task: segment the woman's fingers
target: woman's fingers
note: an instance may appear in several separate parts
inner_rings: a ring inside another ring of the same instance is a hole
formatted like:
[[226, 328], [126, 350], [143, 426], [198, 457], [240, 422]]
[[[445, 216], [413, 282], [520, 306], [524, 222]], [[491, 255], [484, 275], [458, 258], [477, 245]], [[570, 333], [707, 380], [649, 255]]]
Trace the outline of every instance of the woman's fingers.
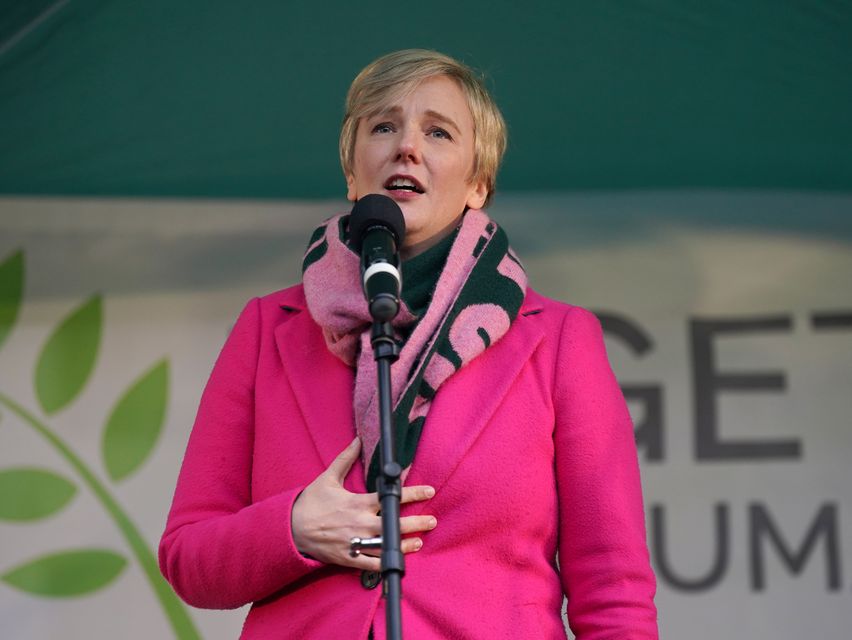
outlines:
[[426, 500], [435, 496], [435, 490], [433, 487], [426, 485], [418, 485], [420, 486], [403, 487], [402, 489], [401, 504]]
[[363, 553], [355, 558], [348, 557], [337, 564], [344, 566], [348, 566], [356, 569], [379, 572], [381, 569], [381, 565], [380, 558], [371, 554]]
[[421, 515], [417, 516], [408, 516], [400, 518], [400, 529], [402, 534], [430, 531], [437, 526], [437, 521], [435, 517], [430, 515]]
[[[325, 473], [334, 479], [342, 485], [353, 464], [358, 458], [361, 447], [360, 438], [356, 437], [330, 464]], [[435, 489], [427, 484], [402, 488], [401, 504], [426, 500], [435, 496]], [[378, 502], [378, 497], [376, 493], [363, 494], [365, 501]]]
[[[401, 539], [401, 551], [406, 554], [418, 551], [423, 547], [423, 543], [422, 539], [415, 537]], [[369, 549], [371, 550], [362, 551], [361, 557], [366, 556], [380, 558], [381, 553], [381, 549]]]
[[401, 541], [401, 546], [403, 553], [412, 553], [420, 550], [423, 545], [423, 541], [419, 538], [407, 538]]
[[336, 480], [342, 485], [345, 478], [354, 463], [357, 459], [360, 451], [361, 443], [360, 438], [356, 437], [330, 464], [325, 473]]
[[[297, 548], [301, 553], [326, 563], [373, 571], [380, 570], [380, 550], [365, 550], [354, 558], [349, 555], [349, 541], [353, 536], [366, 537], [381, 535], [381, 518], [376, 515], [379, 508], [377, 495], [352, 493], [343, 487], [344, 480], [359, 455], [361, 447], [360, 439], [356, 438], [335, 458], [323, 473], [304, 489], [294, 503], [291, 517], [292, 535]], [[433, 529], [437, 523], [432, 515], [414, 515], [400, 518], [400, 530], [403, 535], [416, 534]], [[410, 503], [427, 500], [436, 495], [432, 486], [422, 485], [402, 488], [401, 503]], [[404, 553], [411, 553], [420, 549], [424, 543], [417, 535], [402, 540], [401, 548]]]
[[[416, 515], [414, 516], [405, 516], [400, 518], [400, 530], [402, 535], [413, 533], [430, 531], [437, 526], [437, 521], [435, 517], [431, 515]], [[357, 524], [360, 528], [374, 536], [381, 535], [381, 516], [371, 515], [360, 519]]]
[[[435, 490], [433, 487], [426, 485], [421, 486], [403, 487], [402, 489], [401, 504], [409, 503], [427, 500], [435, 496]], [[380, 509], [378, 493], [374, 492], [360, 495], [366, 509], [376, 510]]]

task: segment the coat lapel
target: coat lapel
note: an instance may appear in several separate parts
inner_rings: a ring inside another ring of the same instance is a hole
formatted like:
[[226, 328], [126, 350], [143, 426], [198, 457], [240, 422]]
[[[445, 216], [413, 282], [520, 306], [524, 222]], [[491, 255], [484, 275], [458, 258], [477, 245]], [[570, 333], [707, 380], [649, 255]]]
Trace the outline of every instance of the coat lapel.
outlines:
[[[293, 391], [304, 425], [312, 440], [324, 469], [351, 442], [355, 435], [353, 409], [354, 372], [327, 349], [321, 330], [308, 313], [303, 298], [282, 305], [289, 317], [275, 328], [275, 339], [284, 373]], [[354, 465], [347, 478], [346, 487], [353, 491], [365, 492], [365, 475], [360, 458]]]
[[[440, 489], [491, 419], [515, 380], [544, 337], [543, 325], [536, 316], [542, 309], [539, 296], [528, 295], [510, 331], [499, 341], [449, 379], [441, 388], [433, 403], [410, 471], [405, 481], [406, 486], [428, 484]], [[306, 429], [310, 436], [325, 469], [354, 437], [353, 397], [354, 372], [327, 349], [322, 333], [306, 309], [303, 296], [281, 303], [289, 317], [275, 328], [275, 339], [285, 376], [291, 386]], [[359, 456], [345, 484], [350, 491], [365, 492], [365, 472]]]
[[439, 491], [490, 420], [544, 336], [543, 324], [535, 316], [542, 310], [536, 299], [527, 298], [508, 334], [446, 381], [436, 396], [428, 415], [412, 466], [405, 482], [407, 486], [429, 484]]

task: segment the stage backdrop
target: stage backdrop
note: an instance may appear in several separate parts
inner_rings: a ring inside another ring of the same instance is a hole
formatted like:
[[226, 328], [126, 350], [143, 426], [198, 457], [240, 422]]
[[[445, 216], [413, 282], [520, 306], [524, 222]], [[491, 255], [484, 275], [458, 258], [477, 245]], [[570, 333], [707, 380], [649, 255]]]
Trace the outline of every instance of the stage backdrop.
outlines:
[[[632, 409], [643, 472], [649, 541], [658, 580], [662, 637], [694, 640], [810, 637], [843, 638], [852, 626], [850, 541], [852, 414], [852, 195], [717, 191], [505, 196], [497, 199], [491, 213], [506, 226], [537, 290], [597, 311], [606, 331], [609, 354]], [[6, 198], [0, 201], [0, 628], [3, 638], [236, 639], [244, 613], [189, 610], [168, 594], [152, 563], [202, 386], [233, 321], [247, 298], [297, 282], [302, 249], [315, 222], [347, 207], [343, 201], [215, 202]]]
[[597, 311], [606, 332], [609, 352], [635, 418], [663, 638], [847, 638], [851, 627], [852, 379], [852, 2], [746, 2], [430, 1], [415, 11], [376, 0], [315, 3], [197, 0], [13, 0], [0, 8], [0, 637], [27, 640], [57, 639], [238, 638], [243, 613], [191, 611], [175, 599], [156, 571], [154, 555], [202, 386], [233, 321], [247, 299], [298, 281], [301, 251], [315, 222], [346, 208], [335, 143], [347, 86], [357, 71], [381, 53], [414, 46], [442, 50], [482, 69], [509, 123], [510, 143], [492, 214], [504, 224], [539, 291]]

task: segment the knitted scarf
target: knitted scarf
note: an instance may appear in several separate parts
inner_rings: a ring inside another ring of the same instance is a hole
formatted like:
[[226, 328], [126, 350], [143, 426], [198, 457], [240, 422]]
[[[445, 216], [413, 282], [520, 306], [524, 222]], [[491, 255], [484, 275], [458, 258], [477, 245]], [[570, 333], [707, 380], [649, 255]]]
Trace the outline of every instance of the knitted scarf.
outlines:
[[[425, 314], [420, 320], [402, 303], [400, 313], [392, 323], [398, 338], [415, 325], [401, 350], [399, 360], [392, 365], [392, 405], [398, 463], [407, 470], [412, 462], [433, 398], [444, 381], [505, 335], [517, 315], [525, 294], [527, 279], [522, 266], [510, 247], [505, 232], [481, 210], [469, 210], [464, 216]], [[346, 243], [347, 215], [340, 215], [330, 219], [314, 231], [303, 261], [303, 285], [309, 313], [321, 328], [329, 351], [355, 370], [354, 411], [356, 431], [362, 442], [362, 456], [367, 476], [368, 490], [374, 490], [379, 471], [379, 432], [377, 370], [370, 342], [371, 321], [361, 287], [359, 257]]]

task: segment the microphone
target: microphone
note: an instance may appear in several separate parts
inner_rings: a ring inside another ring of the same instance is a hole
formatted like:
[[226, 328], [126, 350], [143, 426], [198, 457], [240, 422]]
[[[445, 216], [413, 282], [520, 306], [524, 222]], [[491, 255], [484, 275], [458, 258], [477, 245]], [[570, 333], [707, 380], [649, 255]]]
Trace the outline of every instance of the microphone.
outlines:
[[350, 245], [361, 257], [361, 271], [363, 288], [371, 316], [377, 322], [389, 322], [398, 314], [400, 303], [401, 279], [398, 249], [403, 243], [405, 232], [405, 223], [401, 209], [394, 200], [387, 196], [379, 194], [369, 194], [356, 201], [349, 218], [349, 231]]

